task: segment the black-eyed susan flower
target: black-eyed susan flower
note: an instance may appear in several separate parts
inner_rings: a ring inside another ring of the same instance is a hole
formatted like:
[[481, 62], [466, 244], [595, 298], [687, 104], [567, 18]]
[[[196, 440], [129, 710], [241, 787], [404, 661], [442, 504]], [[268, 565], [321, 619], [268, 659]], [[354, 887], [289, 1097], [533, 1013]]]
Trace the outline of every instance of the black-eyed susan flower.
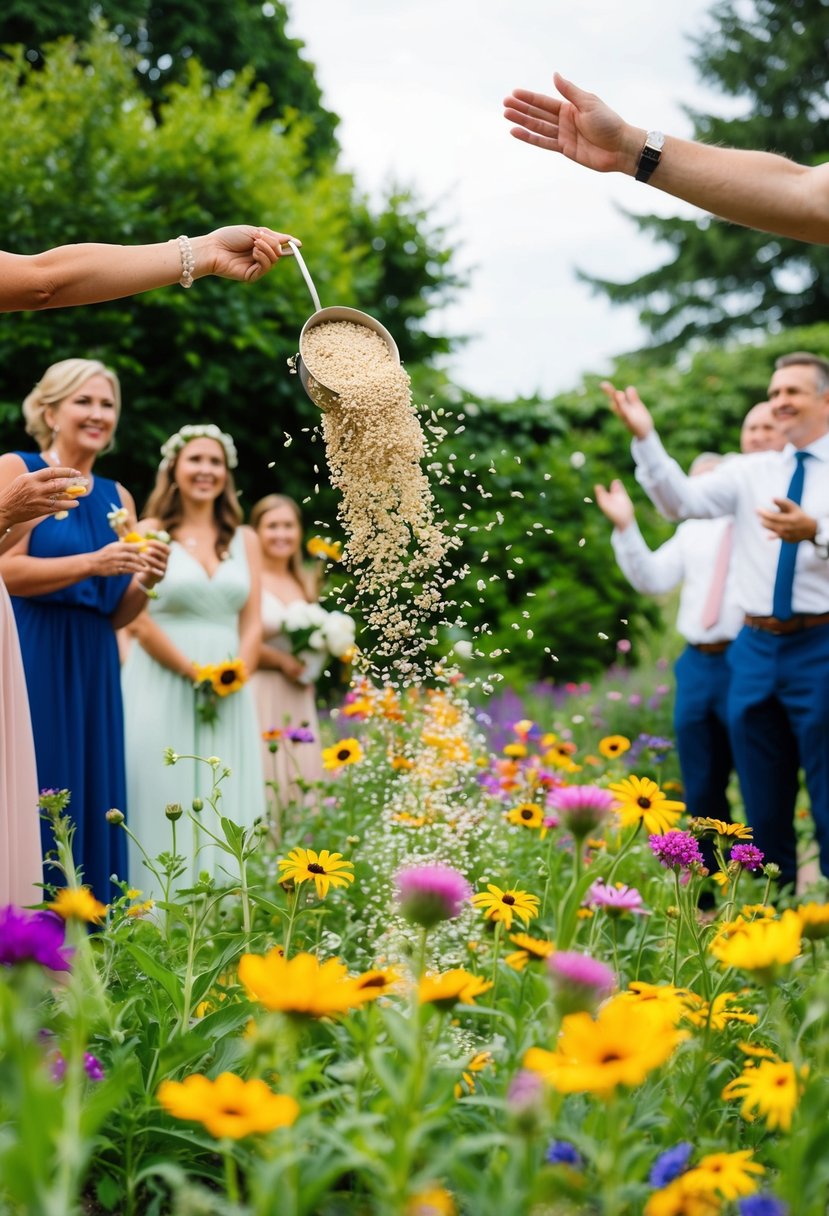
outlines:
[[709, 1193], [715, 1193], [726, 1199], [735, 1199], [740, 1196], [752, 1194], [757, 1188], [758, 1184], [757, 1178], [765, 1172], [764, 1167], [751, 1159], [753, 1155], [751, 1149], [727, 1153], [723, 1152], [710, 1154], [701, 1159], [700, 1163], [685, 1175], [693, 1184], [708, 1188]]
[[532, 1047], [524, 1056], [524, 1067], [541, 1075], [553, 1088], [562, 1093], [581, 1092], [609, 1094], [618, 1086], [636, 1086], [642, 1084], [650, 1073], [666, 1061], [680, 1042], [687, 1037], [687, 1032], [677, 1029], [669, 1012], [658, 1003], [633, 1003], [612, 998], [598, 1012], [594, 1019], [587, 1011], [564, 1016], [560, 1037], [554, 1052]]
[[513, 919], [516, 915], [527, 924], [539, 914], [539, 899], [536, 895], [513, 889], [503, 890], [496, 885], [489, 883], [486, 892], [478, 892], [470, 898], [473, 906], [482, 909], [486, 918], [496, 922], [503, 922], [507, 931], [511, 930]]
[[323, 764], [327, 771], [335, 770], [358, 762], [363, 759], [363, 750], [358, 740], [354, 738], [346, 738], [323, 750], [322, 754]]
[[705, 1180], [695, 1176], [695, 1171], [688, 1171], [679, 1175], [661, 1189], [652, 1193], [643, 1210], [643, 1216], [720, 1216], [722, 1204], [716, 1192], [712, 1192]]
[[513, 759], [520, 759], [527, 756], [527, 746], [522, 742], [513, 742], [504, 746], [503, 751], [504, 755]]
[[318, 852], [314, 850], [297, 847], [290, 851], [288, 858], [278, 861], [282, 881], [292, 880], [298, 885], [306, 881], [314, 880], [318, 897], [322, 899], [326, 897], [330, 886], [338, 887], [346, 886], [354, 881], [353, 863], [344, 859], [340, 853], [332, 853], [325, 849]]
[[398, 989], [402, 983], [402, 978], [399, 972], [394, 968], [374, 968], [354, 978], [357, 990], [361, 992], [368, 991], [371, 999], [384, 995], [391, 991]]
[[598, 750], [604, 758], [612, 759], [622, 755], [629, 750], [631, 746], [631, 742], [627, 737], [620, 735], [611, 735], [600, 740], [598, 744]]
[[244, 954], [240, 961], [238, 971], [239, 979], [251, 998], [270, 1010], [294, 1015], [318, 1018], [342, 1014], [382, 995], [380, 987], [360, 986], [360, 977], [350, 977], [344, 965], [337, 958], [321, 962], [311, 954], [301, 953], [288, 961], [277, 947], [266, 955]]
[[648, 833], [661, 834], [671, 829], [685, 809], [684, 803], [667, 799], [656, 783], [650, 779], [631, 776], [619, 782], [609, 784], [609, 788], [616, 796], [616, 805], [623, 827], [643, 822]]
[[506, 819], [513, 824], [533, 829], [538, 829], [543, 826], [544, 812], [540, 804], [532, 802], [523, 802], [512, 808], [506, 814]]
[[818, 904], [814, 902], [799, 905], [796, 911], [801, 923], [801, 933], [803, 937], [813, 941], [829, 936], [829, 904]]
[[292, 1096], [274, 1093], [261, 1079], [245, 1080], [231, 1072], [224, 1072], [214, 1080], [199, 1074], [190, 1075], [182, 1083], [164, 1079], [158, 1091], [159, 1104], [175, 1118], [199, 1122], [217, 1139], [240, 1139], [249, 1135], [266, 1133], [293, 1124], [299, 1113], [299, 1105]]
[[543, 961], [551, 956], [555, 951], [555, 943], [546, 939], [539, 939], [525, 933], [510, 934], [510, 940], [519, 948], [507, 956], [504, 961], [517, 972], [523, 970], [530, 961]]
[[686, 997], [685, 1019], [698, 1027], [704, 1028], [708, 1026], [715, 1031], [723, 1030], [730, 1024], [737, 1022], [754, 1025], [759, 1021], [757, 1015], [746, 1010], [737, 1003], [739, 999], [736, 993], [719, 993], [710, 1004], [697, 994], [688, 993]]
[[733, 822], [726, 822], [715, 818], [705, 817], [694, 817], [689, 820], [689, 829], [696, 837], [701, 837], [717, 835], [724, 840], [752, 840], [753, 830], [745, 824]]
[[491, 1065], [492, 1061], [492, 1053], [488, 1051], [482, 1051], [475, 1054], [468, 1063], [462, 1073], [460, 1082], [456, 1083], [454, 1090], [455, 1099], [474, 1093], [476, 1088], [476, 1075]]
[[456, 968], [440, 974], [426, 974], [420, 981], [418, 991], [420, 1004], [432, 1004], [441, 1009], [448, 1009], [458, 1003], [474, 1005], [476, 997], [492, 988], [492, 981], [487, 981], [461, 968]]
[[762, 919], [725, 926], [709, 945], [710, 952], [726, 967], [765, 973], [768, 977], [779, 968], [789, 963], [800, 954], [801, 942], [801, 922], [796, 912], [786, 909], [778, 920]]
[[75, 920], [96, 924], [102, 922], [107, 910], [106, 906], [96, 899], [89, 887], [83, 887], [75, 888], [65, 887], [58, 890], [54, 901], [48, 905], [51, 910], [55, 912], [65, 920]]
[[793, 1116], [803, 1088], [803, 1077], [798, 1075], [795, 1065], [787, 1061], [765, 1059], [758, 1063], [748, 1062], [740, 1076], [729, 1082], [724, 1088], [721, 1095], [724, 1100], [742, 1099], [741, 1115], [750, 1122], [757, 1116], [764, 1118], [768, 1130], [790, 1131]]
[[213, 666], [210, 678], [213, 689], [218, 696], [225, 697], [239, 690], [247, 680], [247, 672], [245, 664], [241, 659], [227, 661]]

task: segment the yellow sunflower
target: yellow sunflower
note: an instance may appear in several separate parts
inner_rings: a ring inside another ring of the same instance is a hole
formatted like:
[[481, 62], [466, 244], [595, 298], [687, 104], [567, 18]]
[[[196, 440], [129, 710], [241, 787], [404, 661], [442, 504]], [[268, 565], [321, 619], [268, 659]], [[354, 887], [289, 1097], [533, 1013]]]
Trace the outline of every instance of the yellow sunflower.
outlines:
[[562, 1093], [585, 1092], [608, 1095], [619, 1085], [636, 1086], [643, 1083], [651, 1071], [663, 1064], [682, 1040], [688, 1037], [687, 1032], [675, 1028], [671, 1014], [658, 1002], [632, 1002], [613, 998], [603, 1005], [594, 1019], [589, 1013], [579, 1012], [564, 1017], [560, 1036], [554, 1052], [532, 1047], [524, 1056], [524, 1067], [542, 1076], [553, 1088]]
[[506, 819], [511, 823], [529, 828], [536, 829], [542, 827], [544, 818], [542, 807], [537, 803], [525, 802], [519, 804], [506, 813]]
[[456, 968], [440, 974], [426, 974], [419, 983], [419, 999], [421, 1004], [432, 1004], [441, 1009], [450, 1008], [458, 1002], [465, 1004], [474, 1004], [475, 998], [492, 987], [492, 982], [484, 980], [461, 968]]
[[164, 1079], [158, 1090], [158, 1101], [175, 1118], [199, 1122], [217, 1139], [239, 1139], [257, 1133], [264, 1133], [293, 1124], [299, 1113], [299, 1106], [293, 1097], [274, 1093], [262, 1080], [255, 1079], [246, 1081], [231, 1072], [224, 1072], [214, 1080], [199, 1074], [190, 1075], [182, 1083]]
[[527, 748], [525, 744], [521, 742], [513, 742], [504, 746], [503, 750], [503, 754], [511, 758], [522, 758], [527, 756]]
[[723, 1152], [710, 1154], [703, 1158], [698, 1165], [684, 1175], [688, 1180], [690, 1185], [697, 1185], [701, 1188], [706, 1187], [710, 1193], [716, 1193], [727, 1199], [734, 1199], [742, 1195], [752, 1194], [757, 1188], [757, 1179], [751, 1175], [760, 1175], [765, 1172], [764, 1167], [752, 1160], [752, 1150], [742, 1150], [730, 1153]]
[[800, 954], [801, 940], [801, 922], [797, 912], [787, 909], [778, 920], [764, 919], [724, 927], [725, 931], [717, 935], [710, 944], [709, 950], [724, 966], [745, 970], [771, 973], [778, 967], [789, 963]]
[[812, 940], [816, 940], [829, 936], [829, 904], [818, 904], [814, 902], [802, 904], [795, 910], [800, 920], [802, 937]]
[[244, 954], [240, 961], [238, 971], [239, 979], [251, 998], [270, 1010], [318, 1018], [344, 1013], [382, 995], [380, 987], [360, 986], [361, 977], [349, 977], [344, 965], [337, 959], [329, 959], [322, 963], [313, 955], [304, 952], [287, 961], [279, 947], [264, 955]]
[[598, 744], [598, 749], [602, 756], [609, 759], [615, 758], [627, 752], [631, 746], [630, 740], [624, 736], [618, 735], [611, 735], [600, 740]]
[[797, 1105], [803, 1086], [794, 1065], [786, 1061], [764, 1059], [758, 1063], [748, 1062], [740, 1076], [729, 1082], [724, 1088], [721, 1095], [724, 1100], [742, 1099], [741, 1115], [749, 1121], [753, 1121], [756, 1115], [763, 1117], [769, 1130], [781, 1129], [786, 1132], [790, 1130], [794, 1111]]
[[535, 938], [530, 935], [521, 932], [510, 935], [510, 940], [520, 948], [506, 957], [505, 961], [509, 966], [518, 971], [522, 971], [531, 960], [542, 961], [552, 955], [555, 951], [555, 943], [548, 940]]
[[663, 834], [672, 829], [685, 809], [684, 803], [667, 799], [656, 783], [650, 779], [632, 776], [608, 786], [617, 796], [616, 806], [623, 826], [628, 826], [642, 822], [649, 833]]
[[503, 890], [496, 885], [489, 883], [486, 892], [480, 892], [472, 896], [471, 903], [484, 911], [485, 917], [496, 922], [503, 922], [507, 931], [511, 929], [514, 916], [518, 916], [526, 925], [539, 914], [539, 898], [532, 894], [516, 890]]
[[679, 1024], [686, 1012], [686, 1001], [691, 994], [687, 990], [678, 988], [672, 985], [655, 985], [642, 981], [633, 981], [626, 992], [618, 994], [616, 998], [620, 1005], [626, 1003], [636, 1007], [651, 1003], [659, 1006], [674, 1025]]
[[217, 664], [211, 669], [210, 678], [213, 689], [218, 696], [225, 697], [239, 690], [247, 680], [247, 671], [245, 663], [239, 659]]
[[337, 743], [323, 750], [322, 754], [323, 764], [326, 770], [335, 770], [358, 762], [363, 759], [363, 752], [359, 741], [354, 738], [342, 739]]
[[76, 920], [91, 923], [100, 923], [103, 919], [107, 910], [106, 906], [96, 899], [89, 887], [72, 888], [64, 887], [57, 891], [55, 900], [47, 906], [65, 920]]
[[297, 847], [290, 851], [287, 859], [280, 860], [281, 881], [293, 880], [297, 884], [310, 880], [315, 882], [317, 894], [320, 899], [325, 898], [330, 886], [338, 887], [347, 885], [354, 881], [353, 863], [344, 859], [340, 853], [332, 853], [325, 849], [318, 853], [314, 850]]

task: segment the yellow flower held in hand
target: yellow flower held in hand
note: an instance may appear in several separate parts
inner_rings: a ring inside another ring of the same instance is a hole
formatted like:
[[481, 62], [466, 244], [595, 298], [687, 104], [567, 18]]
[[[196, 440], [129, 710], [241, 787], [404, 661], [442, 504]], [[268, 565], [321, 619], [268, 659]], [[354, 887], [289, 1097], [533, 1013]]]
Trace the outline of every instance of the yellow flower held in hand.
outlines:
[[539, 915], [539, 898], [532, 894], [516, 890], [503, 890], [496, 885], [489, 883], [486, 892], [479, 892], [471, 897], [472, 905], [483, 910], [486, 918], [498, 922], [503, 922], [507, 930], [511, 929], [514, 916], [518, 916], [526, 924]]
[[101, 923], [107, 911], [107, 907], [95, 898], [90, 888], [86, 887], [76, 888], [63, 887], [58, 890], [54, 901], [48, 907], [66, 920], [72, 919], [92, 923]]
[[647, 832], [654, 834], [664, 834], [674, 826], [685, 809], [684, 803], [667, 799], [656, 783], [650, 779], [632, 776], [619, 782], [610, 784], [608, 788], [617, 796], [616, 808], [625, 827], [643, 822]]
[[158, 1091], [158, 1101], [173, 1117], [202, 1123], [211, 1135], [219, 1139], [240, 1139], [252, 1134], [269, 1132], [277, 1128], [292, 1125], [299, 1113], [299, 1106], [293, 1097], [274, 1093], [263, 1081], [257, 1079], [246, 1081], [232, 1073], [224, 1072], [214, 1081], [201, 1074], [190, 1075], [181, 1083], [168, 1080], [162, 1082]]
[[352, 738], [341, 740], [337, 743], [327, 748], [323, 749], [322, 754], [323, 764], [326, 770], [334, 770], [361, 761], [363, 757], [363, 752], [359, 740]]
[[297, 847], [290, 852], [288, 858], [278, 861], [282, 881], [291, 880], [298, 884], [310, 880], [314, 880], [318, 897], [325, 898], [328, 892], [329, 886], [339, 887], [347, 885], [354, 881], [353, 863], [343, 859], [341, 853], [331, 853], [326, 849], [318, 853], [314, 850]]

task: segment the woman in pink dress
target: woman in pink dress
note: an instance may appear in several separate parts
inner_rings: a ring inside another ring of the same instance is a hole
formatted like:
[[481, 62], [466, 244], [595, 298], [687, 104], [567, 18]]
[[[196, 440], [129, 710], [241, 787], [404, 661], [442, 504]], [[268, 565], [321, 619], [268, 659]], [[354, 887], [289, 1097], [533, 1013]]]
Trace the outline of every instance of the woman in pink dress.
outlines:
[[[0, 250], [0, 312], [44, 309], [97, 303], [176, 283], [189, 288], [197, 278], [212, 274], [240, 281], [253, 281], [269, 270], [280, 257], [293, 252], [285, 242], [296, 238], [261, 227], [236, 224], [193, 239], [182, 236], [167, 242], [143, 246], [121, 246], [91, 243], [65, 246], [32, 255], [17, 255]], [[27, 694], [13, 614], [6, 589], [0, 579], [0, 907], [12, 902], [23, 904], [40, 902], [42, 876], [35, 762]], [[0, 495], [0, 553], [18, 542], [31, 522], [80, 505], [64, 493], [78, 470], [56, 467], [19, 475]]]
[[274, 494], [261, 499], [252, 509], [250, 523], [258, 537], [262, 553], [262, 607], [263, 643], [260, 650], [259, 667], [252, 681], [262, 735], [280, 733], [270, 741], [263, 738], [263, 765], [270, 792], [269, 801], [276, 802], [277, 810], [310, 797], [302, 786], [317, 783], [323, 775], [314, 682], [319, 674], [295, 655], [283, 630], [286, 610], [292, 604], [317, 602], [317, 591], [314, 580], [301, 564], [302, 522], [298, 505], [287, 496]]

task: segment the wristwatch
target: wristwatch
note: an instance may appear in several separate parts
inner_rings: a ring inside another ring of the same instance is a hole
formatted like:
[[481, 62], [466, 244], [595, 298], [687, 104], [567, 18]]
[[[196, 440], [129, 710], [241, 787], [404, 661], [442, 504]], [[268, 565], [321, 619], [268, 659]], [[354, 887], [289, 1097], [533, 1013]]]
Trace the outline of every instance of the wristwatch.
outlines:
[[812, 542], [822, 558], [829, 559], [829, 518], [825, 517], [817, 520], [817, 527], [815, 535]]
[[635, 174], [635, 180], [642, 182], [647, 182], [659, 163], [661, 158], [665, 137], [662, 132], [653, 130], [647, 133], [646, 140], [640, 155]]

